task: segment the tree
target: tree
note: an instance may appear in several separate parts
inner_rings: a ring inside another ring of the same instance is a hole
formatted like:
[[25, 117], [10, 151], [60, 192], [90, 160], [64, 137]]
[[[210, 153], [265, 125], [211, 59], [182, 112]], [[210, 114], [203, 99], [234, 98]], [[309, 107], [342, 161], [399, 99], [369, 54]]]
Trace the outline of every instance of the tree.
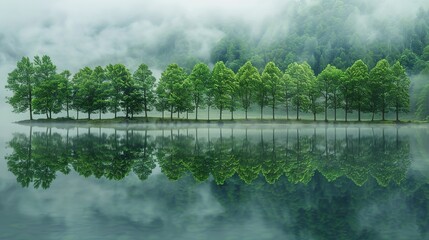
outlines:
[[262, 82], [266, 84], [266, 87], [268, 92], [267, 97], [267, 101], [270, 106], [271, 106], [272, 110], [272, 115], [273, 121], [275, 118], [275, 110], [277, 106], [277, 104], [280, 100], [282, 91], [282, 75], [283, 75], [280, 69], [276, 66], [274, 62], [271, 62], [267, 63], [264, 70], [262, 74]]
[[210, 70], [208, 66], [206, 64], [202, 63], [197, 63], [194, 67], [191, 73], [188, 78], [191, 84], [191, 92], [192, 98], [195, 108], [196, 113], [195, 115], [195, 119], [198, 120], [198, 112], [199, 108], [204, 106], [205, 102], [205, 97], [207, 94], [208, 90], [206, 86], [206, 82], [209, 81], [210, 77]]
[[238, 94], [241, 101], [241, 104], [245, 111], [245, 117], [247, 121], [248, 115], [248, 109], [252, 103], [255, 92], [257, 90], [256, 86], [257, 86], [261, 79], [258, 70], [254, 67], [250, 61], [248, 61], [237, 71], [237, 78], [239, 87], [238, 90]]
[[90, 115], [96, 111], [97, 88], [96, 83], [93, 79], [94, 77], [93, 70], [88, 67], [85, 67], [78, 72], [75, 76], [75, 81], [77, 90], [76, 95], [76, 104], [80, 105], [76, 108], [87, 114], [89, 119], [91, 118]]
[[51, 60], [49, 56], [45, 55], [40, 58], [39, 56], [34, 57], [35, 76], [36, 82], [34, 90], [34, 94], [33, 103], [35, 113], [44, 113], [48, 119], [52, 119], [52, 113], [59, 113], [62, 109], [63, 101], [62, 97], [64, 90], [60, 87], [64, 87], [61, 83], [61, 78], [57, 75], [56, 71], [56, 67]]
[[61, 83], [64, 85], [60, 87], [64, 90], [63, 94], [64, 94], [63, 98], [64, 102], [62, 103], [66, 106], [63, 106], [64, 109], [65, 107], [67, 118], [71, 117], [69, 115], [69, 111], [71, 107], [73, 96], [73, 86], [70, 78], [71, 76], [71, 72], [67, 70], [65, 70], [59, 74], [63, 79], [62, 78]]
[[170, 119], [174, 118], [173, 117], [173, 113], [178, 111], [178, 105], [181, 100], [180, 98], [183, 93], [181, 91], [181, 86], [186, 78], [186, 74], [183, 69], [176, 64], [170, 64], [167, 68], [162, 74], [159, 83], [157, 92], [159, 95], [157, 96], [162, 98], [160, 99], [166, 99], [167, 102], [166, 109], [170, 111]]
[[99, 119], [101, 119], [101, 117], [102, 113], [106, 113], [109, 105], [109, 83], [107, 80], [105, 70], [100, 66], [96, 66], [98, 67], [95, 67], [90, 78], [93, 83], [95, 87], [95, 99], [94, 106], [97, 111], [98, 111], [99, 115]]
[[322, 107], [320, 102], [319, 101], [320, 96], [322, 95], [318, 85], [315, 77], [314, 78], [313, 76], [309, 82], [309, 90], [308, 88], [309, 94], [310, 103], [309, 108], [310, 111], [313, 115], [313, 120], [316, 121], [317, 112], [318, 113], [323, 112], [323, 107]]
[[429, 84], [426, 84], [419, 94], [417, 102], [417, 109], [416, 113], [419, 118], [427, 120], [428, 118], [429, 120]]
[[291, 97], [292, 103], [296, 108], [296, 118], [298, 121], [300, 111], [307, 112], [309, 109], [310, 100], [309, 97], [309, 93], [310, 83], [314, 77], [314, 74], [310, 66], [306, 62], [299, 64], [295, 62], [291, 64], [290, 63], [285, 72], [286, 78], [290, 83]]
[[389, 65], [388, 61], [385, 59], [381, 59], [376, 65], [370, 72], [369, 76], [370, 80], [370, 84], [371, 99], [373, 111], [373, 115], [372, 119], [374, 118], [374, 114], [376, 110], [381, 111], [382, 115], [382, 120], [385, 121], [385, 115], [388, 111], [389, 101], [388, 96], [389, 98], [389, 93], [393, 86], [393, 81], [392, 72]]
[[214, 104], [219, 110], [220, 116], [220, 120], [222, 120], [222, 113], [225, 108], [227, 108], [231, 98], [232, 88], [232, 83], [234, 80], [235, 73], [231, 69], [227, 68], [223, 62], [217, 62], [213, 69], [212, 78], [213, 80]]
[[409, 90], [410, 86], [410, 80], [406, 74], [405, 70], [398, 61], [392, 66], [393, 87], [389, 93], [389, 98], [391, 99], [396, 115], [396, 121], [399, 121], [399, 112], [404, 112], [408, 111], [410, 104]]
[[125, 112], [126, 118], [128, 118], [131, 112], [132, 100], [133, 102], [132, 95], [134, 90], [135, 90], [132, 79], [131, 74], [127, 68], [123, 64], [119, 64], [111, 65], [111, 64], [106, 67], [106, 76], [110, 83], [111, 87], [109, 93], [110, 97], [109, 104], [109, 109], [114, 113], [116, 118], [118, 110], [119, 111], [121, 107]]
[[18, 113], [22, 113], [28, 110], [30, 115], [30, 120], [33, 120], [33, 105], [32, 105], [35, 83], [34, 68], [33, 64], [28, 57], [24, 57], [19, 61], [17, 63], [17, 67], [11, 72], [8, 75], [7, 83], [6, 88], [12, 91], [13, 95], [7, 98], [7, 102], [12, 106], [14, 112]]
[[346, 70], [346, 77], [348, 78], [347, 83], [351, 91], [350, 99], [351, 101], [351, 108], [358, 111], [358, 121], [361, 121], [361, 113], [365, 106], [368, 98], [368, 93], [369, 91], [367, 86], [368, 84], [368, 68], [366, 64], [361, 60], [357, 60], [351, 67]]
[[344, 73], [339, 69], [334, 66], [328, 64], [328, 65], [317, 77], [317, 84], [320, 91], [324, 99], [324, 105], [325, 121], [328, 121], [328, 117], [327, 114], [329, 105], [334, 109], [334, 121], [336, 121], [336, 112], [340, 101], [339, 96], [340, 95], [339, 88], [339, 84], [344, 76]]
[[80, 111], [87, 112], [87, 110], [85, 106], [87, 100], [86, 97], [86, 93], [84, 93], [85, 85], [87, 81], [87, 79], [90, 79], [92, 74], [92, 69], [88, 68], [90, 67], [86, 67], [81, 69], [73, 76], [72, 83], [72, 108], [76, 110], [76, 118], [79, 119], [79, 113]]
[[155, 84], [156, 80], [151, 71], [146, 64], [141, 64], [136, 71], [135, 71], [133, 75], [133, 79], [138, 88], [139, 91], [141, 92], [142, 98], [143, 111], [145, 112], [145, 117], [147, 118], [148, 117], [147, 112], [152, 110], [153, 107], [155, 103]]

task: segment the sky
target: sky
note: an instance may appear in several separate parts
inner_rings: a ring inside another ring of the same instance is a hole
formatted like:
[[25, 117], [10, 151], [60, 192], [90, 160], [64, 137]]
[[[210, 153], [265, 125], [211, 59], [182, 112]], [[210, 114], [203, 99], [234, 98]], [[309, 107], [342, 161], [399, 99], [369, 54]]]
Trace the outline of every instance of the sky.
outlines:
[[[7, 74], [15, 68], [17, 62], [24, 56], [32, 58], [36, 55], [49, 55], [60, 71], [67, 69], [73, 72], [86, 66], [94, 67], [99, 65], [103, 66], [112, 63], [125, 63], [133, 72], [140, 63], [147, 63], [157, 77], [163, 71], [158, 67], [171, 62], [171, 56], [189, 55], [202, 59], [209, 59], [211, 48], [223, 37], [231, 26], [247, 32], [252, 36], [267, 40], [288, 34], [288, 24], [294, 20], [291, 16], [294, 11], [299, 11], [303, 5], [308, 6], [320, 4], [322, 0], [218, 0], [214, 1], [190, 0], [175, 1], [171, 0], [126, 0], [122, 1], [98, 0], [77, 1], [73, 0], [1, 0], [0, 5], [0, 110], [12, 111], [5, 103], [5, 97], [11, 94], [4, 89], [7, 79]], [[359, 0], [373, 11], [351, 14], [361, 31], [364, 28], [368, 34], [373, 31], [371, 23], [375, 20], [386, 19], [394, 20], [415, 16], [415, 12], [428, 0], [403, 1], [399, 0], [383, 0], [379, 1]]]

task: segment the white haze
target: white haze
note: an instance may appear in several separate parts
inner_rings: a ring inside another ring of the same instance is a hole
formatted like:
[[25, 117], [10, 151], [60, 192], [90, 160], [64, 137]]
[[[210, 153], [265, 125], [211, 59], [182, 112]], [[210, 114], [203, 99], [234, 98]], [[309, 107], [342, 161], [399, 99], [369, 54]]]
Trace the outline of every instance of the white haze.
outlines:
[[[0, 4], [0, 87], [1, 91], [0, 111], [11, 112], [10, 107], [5, 104], [5, 97], [11, 94], [4, 89], [8, 73], [13, 70], [17, 62], [24, 56], [49, 55], [60, 70], [68, 69], [74, 72], [85, 66], [103, 66], [110, 63], [124, 63], [133, 70], [141, 63], [146, 63], [159, 75], [164, 64], [179, 60], [170, 58], [170, 56], [191, 56], [208, 61], [211, 49], [231, 29], [245, 32], [250, 36], [267, 43], [278, 37], [283, 37], [288, 34], [288, 26], [295, 20], [291, 17], [294, 12], [299, 11], [305, 6], [321, 4], [322, 0], [223, 0], [211, 1], [189, 0], [176, 1], [172, 0], [142, 1], [138, 0], [120, 1], [91, 0], [87, 1], [65, 0], [39, 0], [35, 1], [17, 0], [2, 0]], [[426, 0], [407, 1], [393, 0], [376, 1], [360, 0], [371, 11], [351, 13], [348, 21], [355, 23], [356, 31], [363, 39], [367, 39], [379, 37], [376, 22], [385, 21], [393, 24], [414, 17], [419, 8], [428, 5]], [[9, 118], [16, 120], [16, 115]]]

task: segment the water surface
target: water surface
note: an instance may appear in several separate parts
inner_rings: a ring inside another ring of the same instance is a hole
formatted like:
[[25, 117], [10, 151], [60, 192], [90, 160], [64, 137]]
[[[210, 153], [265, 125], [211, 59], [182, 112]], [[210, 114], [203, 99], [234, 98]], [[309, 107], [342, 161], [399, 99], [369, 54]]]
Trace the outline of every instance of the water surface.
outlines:
[[175, 126], [145, 129], [17, 127], [9, 128], [3, 138], [0, 184], [0, 239], [155, 239], [395, 239], [429, 239], [428, 198], [429, 155], [428, 151], [429, 130], [428, 126], [286, 125], [231, 126]]

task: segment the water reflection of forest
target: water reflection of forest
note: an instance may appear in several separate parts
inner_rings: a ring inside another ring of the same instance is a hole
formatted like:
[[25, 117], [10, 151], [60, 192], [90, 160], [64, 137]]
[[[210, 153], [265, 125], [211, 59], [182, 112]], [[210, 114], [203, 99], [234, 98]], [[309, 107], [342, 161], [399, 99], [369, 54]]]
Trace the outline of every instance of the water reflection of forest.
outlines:
[[242, 181], [249, 184], [262, 174], [267, 183], [274, 183], [283, 175], [292, 183], [308, 183], [318, 170], [329, 182], [343, 176], [350, 179], [358, 186], [362, 185], [373, 176], [379, 185], [386, 186], [391, 182], [399, 184], [404, 180], [410, 163], [410, 154], [409, 139], [398, 133], [399, 128], [315, 128], [311, 127], [298, 129], [180, 129], [156, 130], [130, 130], [105, 132], [100, 129], [88, 129], [68, 130], [60, 133], [48, 128], [43, 131], [34, 131], [30, 128], [29, 134], [17, 134], [8, 142], [13, 152], [6, 157], [9, 169], [23, 186], [29, 186], [32, 182], [35, 187], [48, 188], [58, 173], [68, 174], [72, 169], [82, 176], [120, 180], [132, 172], [142, 180], [146, 180], [158, 164], [162, 173], [172, 180], [176, 180], [190, 173], [198, 181], [204, 181], [212, 176], [217, 184], [221, 184], [236, 174]]

